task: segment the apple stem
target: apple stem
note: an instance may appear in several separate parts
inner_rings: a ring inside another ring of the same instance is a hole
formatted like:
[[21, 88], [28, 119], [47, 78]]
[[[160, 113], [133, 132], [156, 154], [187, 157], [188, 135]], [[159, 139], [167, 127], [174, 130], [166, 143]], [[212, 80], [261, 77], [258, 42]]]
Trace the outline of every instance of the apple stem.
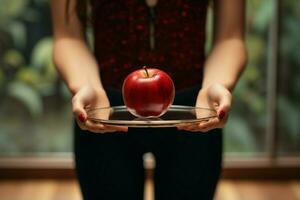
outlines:
[[146, 66], [144, 66], [143, 69], [145, 70], [147, 78], [149, 78], [149, 74]]

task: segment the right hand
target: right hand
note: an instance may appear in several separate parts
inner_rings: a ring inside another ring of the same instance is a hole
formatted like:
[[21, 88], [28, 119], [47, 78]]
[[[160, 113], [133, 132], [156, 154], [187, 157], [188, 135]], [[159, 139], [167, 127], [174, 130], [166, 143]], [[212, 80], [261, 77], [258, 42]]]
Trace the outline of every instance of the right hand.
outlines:
[[106, 133], [119, 131], [126, 132], [128, 131], [128, 127], [112, 126], [110, 126], [102, 124], [94, 123], [91, 121], [87, 119], [87, 113], [85, 109], [86, 108], [90, 108], [109, 107], [110, 105], [109, 101], [105, 92], [103, 89], [96, 89], [88, 85], [81, 87], [75, 94], [72, 99], [72, 107], [77, 123], [82, 130], [87, 130], [91, 132], [98, 133]]

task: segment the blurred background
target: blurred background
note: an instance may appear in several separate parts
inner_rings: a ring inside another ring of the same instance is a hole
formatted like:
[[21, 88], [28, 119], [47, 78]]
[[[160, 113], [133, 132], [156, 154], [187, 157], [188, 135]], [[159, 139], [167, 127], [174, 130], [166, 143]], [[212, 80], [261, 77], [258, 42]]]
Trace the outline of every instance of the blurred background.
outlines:
[[[234, 103], [230, 118], [225, 130], [224, 147], [225, 156], [223, 176], [216, 199], [300, 199], [300, 96], [300, 1], [292, 0], [247, 0], [247, 13], [246, 22], [247, 30], [246, 41], [248, 52], [248, 61], [247, 68], [234, 92]], [[70, 101], [70, 94], [63, 83], [59, 78], [52, 63], [52, 37], [51, 20], [48, 0], [0, 0], [0, 179], [0, 195], [10, 189], [30, 187], [21, 181], [32, 179], [31, 188], [48, 187], [66, 188], [63, 199], [79, 199], [79, 193], [76, 183], [71, 179], [74, 178], [72, 156], [72, 117]], [[207, 40], [206, 49], [208, 52], [211, 45], [211, 32], [212, 14], [210, 9], [207, 20]], [[149, 175], [153, 169], [153, 161], [149, 154], [144, 162]], [[25, 199], [14, 197], [7, 193], [9, 197], [3, 199]], [[249, 193], [253, 194], [257, 198], [249, 198]], [[46, 194], [37, 189], [36, 194]], [[57, 199], [52, 196], [48, 199]]]

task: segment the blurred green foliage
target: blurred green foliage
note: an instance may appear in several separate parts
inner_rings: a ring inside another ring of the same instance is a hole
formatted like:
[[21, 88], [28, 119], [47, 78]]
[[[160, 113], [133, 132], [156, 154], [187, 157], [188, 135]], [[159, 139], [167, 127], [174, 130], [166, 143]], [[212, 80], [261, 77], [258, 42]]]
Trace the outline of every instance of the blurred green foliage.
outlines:
[[234, 94], [232, 112], [228, 123], [225, 129], [225, 148], [226, 152], [265, 152], [266, 134], [266, 119], [267, 115], [266, 110], [266, 73], [268, 48], [271, 46], [267, 43], [269, 35], [269, 29], [272, 16], [274, 9], [272, 0], [266, 0], [264, 1], [256, 0], [247, 1], [246, 26], [246, 42], [248, 57], [247, 67], [235, 89]]
[[0, 0], [0, 108], [0, 152], [4, 154], [34, 152], [71, 151], [71, 140], [70, 136], [71, 128], [71, 115], [69, 103], [70, 95], [61, 81], [58, 77], [52, 61], [52, 34], [49, 5], [47, 0]]
[[280, 39], [280, 55], [279, 59], [280, 65], [279, 72], [280, 76], [279, 81], [278, 114], [278, 120], [279, 122], [277, 126], [279, 134], [279, 152], [282, 154], [296, 154], [300, 152], [300, 103], [300, 53], [299, 49], [300, 39], [300, 9], [300, 1], [286, 0], [282, 2], [280, 22], [281, 22]]
[[[58, 87], [57, 83], [59, 81], [52, 62], [52, 41], [51, 32], [45, 32], [41, 27], [38, 29], [29, 29], [33, 26], [38, 26], [42, 23], [50, 23], [49, 15], [45, 17], [41, 17], [43, 14], [40, 9], [40, 4], [45, 7], [49, 7], [47, 1], [37, 1], [24, 0], [20, 1], [16, 0], [1, 0], [0, 23], [0, 43], [2, 51], [1, 54], [1, 66], [0, 70], [1, 78], [1, 96], [9, 97], [17, 99], [23, 103], [28, 110], [32, 117], [37, 117], [42, 115], [43, 111], [43, 97], [54, 95], [57, 95]], [[31, 44], [27, 44], [33, 39], [28, 34], [40, 35], [40, 37], [35, 38], [35, 41], [31, 41]]]
[[[246, 39], [248, 54], [248, 61], [246, 70], [236, 88], [234, 94], [234, 105], [230, 120], [225, 130], [225, 148], [227, 152], [237, 152], [241, 151], [250, 152], [256, 151], [261, 152], [265, 151], [266, 136], [265, 133], [267, 113], [266, 112], [266, 93], [266, 79], [267, 55], [273, 45], [269, 43], [269, 31], [272, 15], [274, 11], [274, 1], [270, 0], [262, 1], [258, 0], [247, 1], [247, 35]], [[278, 123], [275, 128], [278, 133], [278, 152], [283, 154], [300, 153], [300, 108], [299, 104], [300, 100], [300, 81], [299, 77], [300, 73], [300, 53], [299, 55], [300, 33], [300, 13], [299, 15], [300, 2], [289, 0], [287, 1], [281, 1], [280, 14], [280, 23], [281, 29], [279, 33], [280, 37], [279, 66], [278, 72], [279, 92], [277, 100], [277, 116]]]

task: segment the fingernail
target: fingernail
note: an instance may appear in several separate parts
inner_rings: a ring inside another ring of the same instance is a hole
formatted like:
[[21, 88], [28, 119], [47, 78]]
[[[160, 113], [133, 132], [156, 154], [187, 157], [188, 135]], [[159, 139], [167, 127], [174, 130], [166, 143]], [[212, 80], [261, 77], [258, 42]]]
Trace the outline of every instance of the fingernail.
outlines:
[[85, 118], [83, 114], [80, 114], [78, 117], [81, 122], [84, 122], [85, 120]]
[[219, 118], [222, 119], [224, 118], [225, 114], [225, 112], [224, 111], [220, 111]]

